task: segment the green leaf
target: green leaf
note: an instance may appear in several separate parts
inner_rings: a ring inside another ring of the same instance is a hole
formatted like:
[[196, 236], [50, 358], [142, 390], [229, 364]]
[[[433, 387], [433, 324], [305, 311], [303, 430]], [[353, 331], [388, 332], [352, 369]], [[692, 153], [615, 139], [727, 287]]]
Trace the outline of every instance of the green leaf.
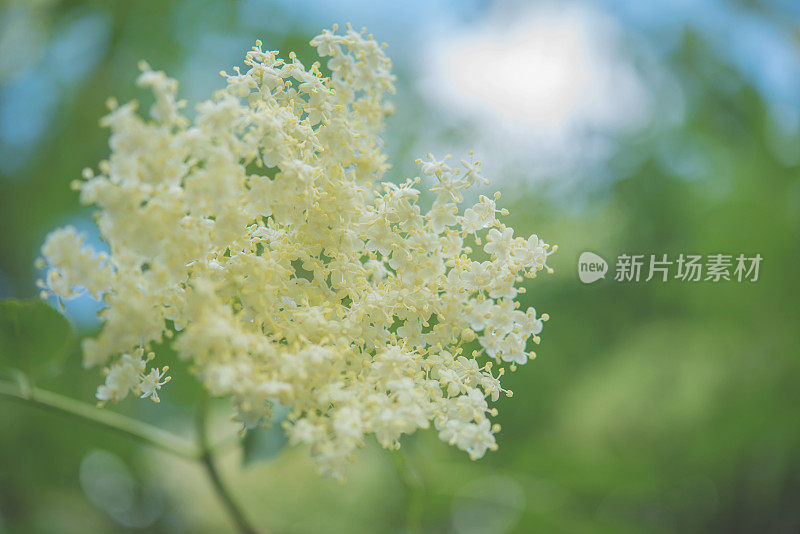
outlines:
[[242, 442], [243, 452], [243, 465], [247, 466], [253, 463], [271, 459], [280, 453], [286, 445], [288, 441], [285, 432], [280, 423], [285, 418], [285, 413], [276, 408], [276, 413], [271, 422], [270, 427], [257, 427], [247, 430]]
[[0, 367], [11, 367], [21, 370], [30, 376], [39, 372], [49, 366], [57, 366], [72, 346], [73, 338], [71, 327], [66, 319], [57, 311], [40, 299], [23, 300], [9, 299], [0, 301]]

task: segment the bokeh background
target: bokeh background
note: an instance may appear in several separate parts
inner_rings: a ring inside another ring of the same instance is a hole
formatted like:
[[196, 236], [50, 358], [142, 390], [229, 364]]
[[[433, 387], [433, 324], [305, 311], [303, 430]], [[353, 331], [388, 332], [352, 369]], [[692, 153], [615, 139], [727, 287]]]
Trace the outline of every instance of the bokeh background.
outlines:
[[[309, 39], [334, 23], [365, 26], [388, 46], [399, 82], [387, 135], [393, 181], [419, 174], [412, 161], [428, 152], [460, 156], [475, 148], [520, 234], [538, 233], [561, 248], [550, 260], [557, 273], [531, 281], [522, 304], [550, 314], [537, 359], [507, 378], [515, 398], [500, 401], [500, 450], [476, 462], [438, 440], [432, 430], [404, 439], [406, 469], [398, 472], [397, 459], [370, 442], [343, 483], [318, 478], [305, 450], [280, 447], [278, 436], [263, 435], [264, 460], [244, 466], [236, 448], [222, 457], [224, 475], [257, 524], [284, 533], [542, 533], [800, 532], [800, 339], [800, 10], [793, 0], [532, 2], [457, 0], [235, 1], [3, 1], [0, 10], [0, 298], [36, 295], [34, 260], [48, 230], [69, 222], [97, 238], [89, 211], [80, 207], [68, 183], [107, 154], [106, 132], [97, 127], [108, 95], [125, 101], [142, 95], [134, 87], [137, 60], [144, 59], [181, 81], [181, 94], [195, 104], [221, 85], [218, 70], [238, 64], [255, 39], [312, 63]], [[200, 468], [75, 421], [0, 401], [0, 533], [217, 533], [231, 529]], [[757, 283], [619, 283], [609, 279], [585, 286], [577, 279], [576, 258], [588, 249], [612, 261], [619, 253], [761, 254], [764, 259]], [[179, 433], [190, 434], [194, 383], [178, 369], [159, 406], [129, 398], [114, 409]], [[39, 385], [90, 402], [100, 376], [82, 370], [76, 349], [59, 372]], [[65, 303], [77, 334], [91, 335], [97, 304], [86, 298]], [[225, 402], [216, 406], [215, 435], [234, 431]]]

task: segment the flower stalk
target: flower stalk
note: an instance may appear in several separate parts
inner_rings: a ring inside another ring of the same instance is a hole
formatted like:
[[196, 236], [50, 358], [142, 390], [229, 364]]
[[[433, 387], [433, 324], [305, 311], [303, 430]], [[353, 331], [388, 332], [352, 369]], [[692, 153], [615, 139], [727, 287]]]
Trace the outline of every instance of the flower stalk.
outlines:
[[188, 460], [198, 460], [200, 456], [199, 449], [188, 441], [147, 423], [107, 410], [100, 410], [96, 406], [55, 393], [34, 387], [23, 387], [7, 381], [0, 381], [0, 398], [40, 408], [49, 412], [76, 418], [127, 437], [137, 442], [145, 444]]
[[208, 417], [208, 397], [204, 396], [197, 406], [195, 425], [200, 452], [200, 461], [204, 467], [218, 497], [241, 534], [260, 534], [257, 530], [252, 526], [241, 508], [232, 495], [230, 491], [223, 481], [216, 467], [214, 456], [214, 451], [209, 442], [207, 429]]

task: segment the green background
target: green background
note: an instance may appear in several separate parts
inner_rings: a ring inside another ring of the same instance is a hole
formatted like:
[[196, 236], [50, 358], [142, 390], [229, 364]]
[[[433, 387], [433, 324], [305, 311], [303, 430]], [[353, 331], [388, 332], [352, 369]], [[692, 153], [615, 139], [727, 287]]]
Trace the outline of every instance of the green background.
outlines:
[[[337, 532], [525, 533], [530, 532], [800, 532], [800, 354], [798, 350], [800, 233], [799, 134], [791, 120], [800, 108], [800, 99], [783, 101], [783, 115], [759, 80], [715, 44], [714, 28], [690, 19], [669, 31], [670, 42], [657, 60], [683, 92], [683, 119], [677, 122], [657, 117], [643, 132], [610, 138], [611, 153], [569, 181], [496, 180], [517, 235], [536, 232], [560, 247], [550, 262], [557, 272], [529, 283], [521, 304], [550, 314], [536, 360], [505, 378], [515, 397], [499, 401], [500, 449], [476, 462], [438, 440], [431, 430], [403, 439], [405, 470], [399, 474], [394, 456], [369, 442], [343, 484], [317, 476], [305, 450], [281, 447], [276, 435], [263, 436], [265, 460], [244, 467], [236, 449], [221, 458], [224, 475], [256, 524], [284, 533]], [[24, 103], [44, 98], [48, 121], [34, 142], [19, 142], [32, 127], [26, 107], [5, 106], [5, 130], [0, 181], [0, 297], [36, 296], [34, 260], [48, 230], [68, 222], [90, 229], [89, 211], [80, 207], [68, 183], [107, 154], [106, 132], [96, 126], [110, 94], [123, 101], [139, 96], [132, 84], [140, 57], [178, 78], [192, 97], [193, 87], [219, 83], [216, 72], [233, 64], [252, 41], [260, 37], [267, 47], [312, 58], [308, 42], [316, 30], [303, 23], [304, 13], [279, 4], [253, 14], [266, 17], [263, 25], [242, 23], [242, 5], [236, 2], [52, 2], [3, 2], [3, 39], [21, 42], [0, 63], [3, 96]], [[86, 425], [0, 400], [0, 533], [223, 532], [231, 528], [200, 468]], [[586, 249], [600, 253], [612, 264], [618, 253], [763, 255], [757, 283], [614, 282], [612, 276], [589, 286], [577, 281], [577, 256]], [[411, 146], [426, 105], [414, 91], [413, 71], [398, 60], [398, 112], [390, 124], [392, 179], [401, 180], [413, 172]], [[159, 406], [129, 398], [114, 408], [180, 434], [190, 435], [195, 383], [179, 364]], [[82, 369], [76, 344], [60, 369], [47, 368], [38, 385], [90, 402], [100, 376]], [[797, 20], [778, 4], [743, 2], [730, 7], [791, 38], [795, 61], [800, 40]], [[234, 432], [226, 402], [215, 405], [215, 436]], [[23, 20], [44, 36], [44, 47], [32, 57]], [[637, 32], [643, 42], [662, 43], [666, 30], [658, 24]], [[470, 143], [456, 132], [444, 133], [439, 145]], [[319, 25], [346, 22], [329, 6]], [[215, 68], [193, 72], [196, 57]], [[91, 334], [91, 326], [77, 320], [78, 335]], [[226, 48], [215, 43], [218, 35], [226, 36]]]

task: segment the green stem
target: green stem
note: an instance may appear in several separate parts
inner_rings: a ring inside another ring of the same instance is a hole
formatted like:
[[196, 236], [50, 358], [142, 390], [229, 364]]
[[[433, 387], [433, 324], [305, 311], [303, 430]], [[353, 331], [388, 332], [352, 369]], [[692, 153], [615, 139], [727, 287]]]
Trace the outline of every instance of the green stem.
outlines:
[[200, 452], [188, 442], [164, 430], [129, 417], [111, 411], [99, 409], [93, 405], [58, 394], [33, 387], [22, 387], [6, 381], [0, 381], [0, 398], [39, 408], [50, 412], [69, 416], [117, 433], [136, 441], [189, 460], [199, 460]]
[[259, 534], [257, 530], [251, 525], [240, 506], [234, 499], [231, 493], [222, 480], [214, 461], [214, 449], [209, 444], [207, 428], [208, 412], [208, 399], [205, 395], [198, 405], [196, 415], [196, 429], [198, 442], [200, 449], [200, 460], [205, 468], [214, 489], [241, 534]]
[[421, 531], [422, 523], [422, 513], [423, 483], [418, 473], [412, 468], [404, 450], [399, 449], [392, 452], [393, 459], [397, 474], [405, 493], [406, 521], [406, 525], [407, 531], [412, 533]]

